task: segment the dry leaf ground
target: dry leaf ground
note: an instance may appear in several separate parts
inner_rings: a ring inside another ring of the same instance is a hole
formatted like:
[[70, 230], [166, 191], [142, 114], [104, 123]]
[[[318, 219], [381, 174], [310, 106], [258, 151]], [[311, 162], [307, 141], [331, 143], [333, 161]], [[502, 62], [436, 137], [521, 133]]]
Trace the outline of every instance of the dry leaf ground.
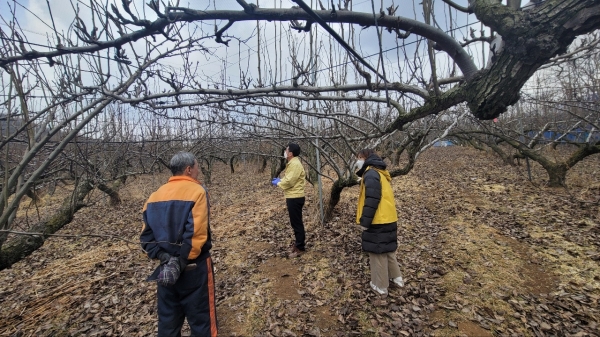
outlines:
[[[258, 174], [255, 167], [241, 163], [233, 175], [225, 166], [216, 168], [210, 188], [220, 334], [224, 336], [552, 336], [597, 336], [599, 330], [600, 260], [600, 157], [589, 158], [572, 169], [568, 177], [569, 189], [550, 189], [543, 187], [544, 173], [539, 166], [533, 166], [534, 183], [527, 182], [524, 166], [515, 168], [503, 165], [493, 156], [468, 148], [431, 149], [420, 158], [411, 174], [393, 179], [399, 217], [397, 258], [405, 275], [405, 288], [391, 288], [388, 298], [379, 298], [369, 291], [368, 257], [360, 251], [360, 231], [353, 222], [358, 187], [345, 190], [333, 221], [323, 226], [318, 223], [318, 201], [315, 190], [308, 185], [305, 215], [309, 252], [297, 259], [288, 259], [287, 250], [292, 238], [282, 193], [269, 185], [268, 173]], [[143, 281], [156, 265], [147, 259], [135, 243], [141, 227], [141, 208], [145, 199], [168, 178], [166, 174], [132, 179], [121, 193], [123, 204], [112, 208], [100, 193], [90, 196], [90, 206], [81, 210], [61, 234], [108, 234], [119, 238], [50, 238], [42, 248], [8, 270], [0, 272], [0, 336], [146, 336], [156, 334], [155, 285]], [[46, 196], [37, 207], [24, 200], [18, 219], [23, 224], [47, 215], [61, 198]]]

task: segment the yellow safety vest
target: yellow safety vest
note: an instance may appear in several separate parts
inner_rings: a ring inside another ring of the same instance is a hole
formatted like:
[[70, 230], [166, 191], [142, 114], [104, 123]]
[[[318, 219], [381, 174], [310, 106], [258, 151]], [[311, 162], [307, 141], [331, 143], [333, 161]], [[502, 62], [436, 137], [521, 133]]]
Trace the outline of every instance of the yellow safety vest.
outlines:
[[[378, 172], [380, 176], [381, 188], [381, 199], [372, 222], [373, 225], [382, 224], [389, 224], [397, 221], [398, 219], [393, 192], [390, 182], [392, 178], [387, 170], [381, 170], [376, 168], [368, 167], [365, 171], [372, 169]], [[364, 180], [361, 180], [360, 187], [360, 194], [358, 200], [358, 205], [356, 219], [357, 224], [359, 224], [363, 209], [365, 200], [365, 191]]]

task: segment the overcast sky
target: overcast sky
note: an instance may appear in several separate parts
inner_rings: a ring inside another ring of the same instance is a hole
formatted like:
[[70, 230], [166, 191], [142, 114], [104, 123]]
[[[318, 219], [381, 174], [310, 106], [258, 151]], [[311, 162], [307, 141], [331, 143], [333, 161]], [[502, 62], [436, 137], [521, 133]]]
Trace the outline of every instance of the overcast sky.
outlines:
[[[252, 21], [235, 23], [225, 34], [240, 39], [230, 41], [229, 48], [217, 43], [212, 39], [203, 40], [203, 45], [210, 53], [196, 53], [191, 57], [201, 65], [201, 82], [222, 84], [224, 76], [226, 84], [235, 87], [239, 86], [239, 74], [242, 70], [256, 80], [258, 76], [258, 52], [257, 23]], [[53, 40], [53, 27], [62, 34], [67, 33], [73, 22], [76, 8], [88, 28], [93, 26], [89, 0], [50, 0], [50, 10], [45, 0], [0, 1], [1, 28], [6, 31], [8, 21], [13, 20], [9, 9], [15, 6], [17, 19], [29, 42], [47, 46], [49, 39]], [[289, 23], [261, 22], [261, 66], [263, 81], [269, 82], [268, 76], [274, 77], [276, 57], [279, 65], [276, 81], [283, 80], [279, 85], [289, 85], [292, 74], [290, 51], [292, 45], [297, 47], [299, 60], [305, 64], [310, 63], [308, 45], [309, 33], [286, 33]], [[394, 35], [385, 31], [382, 35], [382, 46], [386, 73], [390, 80], [401, 81], [407, 76], [407, 69], [403, 69], [404, 60], [414, 57], [416, 51], [421, 54], [425, 63], [422, 70], [426, 75], [430, 72], [424, 49], [416, 50], [418, 36], [413, 35], [404, 41], [396, 39]], [[354, 69], [347, 61], [346, 52], [320, 27], [313, 25], [313, 33], [316, 29], [318, 43], [321, 47], [318, 52], [318, 78], [327, 82], [332, 73]], [[386, 8], [394, 4], [398, 6], [397, 15], [423, 21], [422, 6], [419, 2], [391, 0], [354, 0], [352, 6], [353, 11], [372, 13], [373, 4], [377, 13], [380, 7]], [[374, 28], [363, 29], [355, 27], [355, 49], [375, 68], [378, 64], [379, 40]], [[226, 9], [241, 10], [240, 5], [234, 0], [181, 2], [179, 6], [202, 10]], [[460, 42], [468, 32], [466, 26], [476, 22], [476, 18], [453, 11], [453, 27], [464, 27], [453, 32]], [[434, 2], [436, 23], [441, 30], [449, 31], [451, 26], [448, 16], [448, 6], [439, 0]], [[187, 24], [189, 29], [203, 30], [204, 35], [214, 34], [214, 26], [223, 27], [227, 22], [204, 21]], [[153, 20], [157, 17], [145, 4], [148, 0], [134, 0], [132, 8], [139, 17]], [[263, 0], [258, 3], [261, 8], [288, 8], [297, 5], [290, 0]], [[437, 52], [438, 69], [442, 78], [453, 63], [444, 53]], [[470, 50], [476, 63], [482, 65], [481, 44], [475, 44]], [[182, 59], [171, 58], [161, 62], [176, 71], [182, 67]], [[406, 44], [407, 55], [398, 54], [397, 41]], [[143, 40], [133, 44], [138, 53], [144, 53]], [[341, 34], [343, 26], [332, 23], [333, 28]], [[349, 26], [344, 24], [344, 36], [348, 36]], [[35, 49], [42, 51], [49, 48], [33, 45]], [[324, 0], [323, 5], [330, 9], [331, 3]], [[475, 23], [472, 27], [479, 31], [481, 26]], [[458, 0], [459, 4], [466, 6], [466, 1]], [[121, 1], [113, 1], [120, 9]], [[316, 9], [320, 6], [315, 2], [311, 7]], [[131, 58], [133, 53], [129, 50], [126, 54]], [[102, 55], [112, 56], [113, 52], [109, 52]], [[357, 82], [351, 76], [349, 82]], [[333, 56], [329, 48], [335, 50]], [[304, 0], [310, 5], [312, 1]], [[421, 48], [425, 45], [422, 39]]]

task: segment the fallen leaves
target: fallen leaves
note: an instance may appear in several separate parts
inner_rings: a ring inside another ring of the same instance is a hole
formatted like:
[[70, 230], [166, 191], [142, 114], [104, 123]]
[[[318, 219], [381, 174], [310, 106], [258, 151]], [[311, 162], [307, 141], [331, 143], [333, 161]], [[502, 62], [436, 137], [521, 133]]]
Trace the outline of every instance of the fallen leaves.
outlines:
[[[371, 291], [368, 258], [360, 249], [360, 230], [353, 225], [357, 187], [345, 190], [332, 222], [323, 226], [309, 220], [318, 212], [316, 194], [308, 185], [305, 212], [308, 252], [298, 259], [288, 259], [287, 255], [293, 236], [281, 191], [255, 181], [269, 177], [254, 174], [250, 168], [241, 168], [232, 176], [228, 170], [214, 171], [211, 189], [217, 306], [222, 336], [441, 336], [522, 335], [538, 336], [555, 335], [588, 336], [598, 332], [599, 310], [598, 250], [600, 233], [598, 208], [559, 191], [536, 188], [511, 168], [497, 165], [494, 158], [470, 149], [446, 148], [424, 153], [411, 174], [393, 180], [399, 216], [397, 257], [405, 282], [404, 288], [390, 287], [388, 296], [382, 299]], [[142, 282], [155, 266], [135, 247], [95, 238], [73, 240], [52, 238], [41, 249], [13, 267], [0, 273], [0, 335], [34, 335], [139, 336], [155, 335], [157, 326], [155, 284]], [[124, 199], [123, 205], [107, 210], [105, 204], [82, 209], [63, 231], [71, 233], [96, 233], [100, 230], [136, 240], [141, 226], [140, 211], [144, 199]], [[152, 191], [156, 186], [129, 186], [137, 190]], [[571, 174], [590, 174], [578, 165]], [[591, 193], [598, 190], [586, 189], [583, 193]]]

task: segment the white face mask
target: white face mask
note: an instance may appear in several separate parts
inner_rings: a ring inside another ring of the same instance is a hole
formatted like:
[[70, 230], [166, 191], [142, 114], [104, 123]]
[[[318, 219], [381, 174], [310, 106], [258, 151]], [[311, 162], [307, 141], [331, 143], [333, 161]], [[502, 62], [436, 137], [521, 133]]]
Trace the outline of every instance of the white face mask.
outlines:
[[283, 154], [283, 158], [286, 159], [287, 159], [288, 155], [287, 151], [284, 151]]
[[356, 161], [355, 165], [356, 169], [360, 170], [364, 164], [364, 160], [359, 159], [359, 160]]

